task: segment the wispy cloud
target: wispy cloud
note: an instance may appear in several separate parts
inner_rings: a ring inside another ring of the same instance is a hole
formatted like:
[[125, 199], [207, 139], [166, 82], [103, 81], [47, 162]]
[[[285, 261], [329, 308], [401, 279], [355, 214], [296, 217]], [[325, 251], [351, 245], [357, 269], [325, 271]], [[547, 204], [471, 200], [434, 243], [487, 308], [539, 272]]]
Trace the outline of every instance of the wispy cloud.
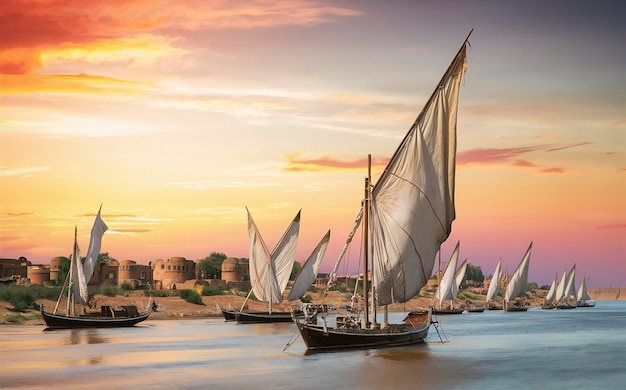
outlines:
[[597, 227], [597, 229], [604, 230], [611, 230], [622, 229], [626, 229], [626, 224], [612, 224], [610, 225], [602, 225]]
[[[310, 158], [309, 159], [301, 158], [301, 154], [296, 153], [283, 156], [287, 163], [287, 165], [283, 170], [292, 172], [303, 171], [326, 171], [331, 170], [335, 171], [340, 170], [364, 170], [367, 166], [367, 158], [365, 158], [354, 160], [341, 160], [328, 157]], [[372, 166], [375, 168], [384, 168], [390, 160], [378, 158], [372, 160]]]
[[564, 146], [553, 148], [546, 150], [546, 152], [550, 152], [557, 151], [565, 149], [577, 147], [591, 144], [591, 142], [580, 142], [582, 143], [578, 143]]
[[52, 168], [49, 166], [37, 166], [33, 167], [22, 167], [14, 168], [0, 167], [0, 176], [8, 176], [27, 177], [36, 176], [36, 173], [47, 171]]

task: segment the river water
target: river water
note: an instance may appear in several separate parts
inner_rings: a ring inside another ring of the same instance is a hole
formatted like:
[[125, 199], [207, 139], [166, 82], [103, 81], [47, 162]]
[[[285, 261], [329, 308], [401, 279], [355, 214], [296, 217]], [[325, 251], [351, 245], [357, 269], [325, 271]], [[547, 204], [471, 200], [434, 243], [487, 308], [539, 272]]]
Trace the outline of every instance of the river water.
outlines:
[[[439, 317], [440, 329], [432, 328], [425, 344], [407, 347], [307, 354], [303, 342], [299, 338], [284, 352], [285, 345], [297, 331], [294, 324], [239, 325], [218, 319], [184, 320], [149, 320], [133, 328], [44, 331], [44, 326], [16, 325], [0, 325], [0, 387], [14, 389], [332, 389], [386, 389], [390, 388], [461, 389], [623, 389], [626, 382], [626, 301], [599, 301], [595, 308], [578, 308], [574, 310], [551, 310], [531, 309], [527, 312], [508, 313], [493, 311]], [[448, 342], [441, 344], [439, 334], [447, 336]], [[395, 313], [389, 317], [402, 318], [402, 314]]]

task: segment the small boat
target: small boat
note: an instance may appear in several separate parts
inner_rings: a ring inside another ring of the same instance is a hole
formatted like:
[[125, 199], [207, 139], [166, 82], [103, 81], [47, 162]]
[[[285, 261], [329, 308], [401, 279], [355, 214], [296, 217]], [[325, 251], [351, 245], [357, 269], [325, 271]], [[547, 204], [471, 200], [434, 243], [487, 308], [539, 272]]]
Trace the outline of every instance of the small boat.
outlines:
[[[454, 308], [454, 300], [458, 293], [458, 289], [463, 279], [466, 269], [467, 259], [457, 271], [456, 267], [458, 260], [460, 242], [458, 242], [445, 269], [434, 297], [434, 299], [438, 301], [438, 306], [433, 307], [432, 312], [437, 315], [441, 315], [462, 314], [465, 309], [460, 307]], [[449, 301], [449, 307], [444, 307], [445, 301]]]
[[529, 307], [521, 301], [519, 301], [515, 298], [519, 298], [527, 291], [528, 277], [528, 272], [532, 247], [532, 242], [531, 242], [524, 256], [520, 262], [517, 268], [511, 277], [505, 291], [504, 303], [503, 307], [504, 311], [510, 312], [527, 311]]
[[556, 309], [575, 309], [577, 306], [576, 298], [575, 281], [576, 264], [574, 264], [568, 273], [564, 274], [564, 279], [562, 279], [561, 284], [565, 287], [560, 290], [561, 294], [557, 294]]
[[479, 307], [473, 306], [465, 309], [468, 313], [480, 313], [484, 312], [485, 308], [486, 307]]
[[547, 294], [545, 298], [545, 300], [541, 307], [543, 309], [555, 309], [556, 307], [555, 300], [558, 282], [558, 274], [555, 274], [555, 277]]
[[495, 300], [493, 300], [495, 296], [497, 296], [500, 290], [501, 270], [502, 261], [501, 258], [498, 262], [490, 283], [488, 291], [486, 296], [485, 307], [489, 310], [502, 310], [502, 306], [498, 304]]
[[[250, 256], [249, 260], [251, 289], [240, 310], [221, 310], [226, 321], [236, 321], [240, 323], [258, 323], [287, 322], [292, 321], [292, 313], [272, 310], [273, 304], [280, 304], [283, 299], [283, 294], [288, 283], [295, 259], [295, 252], [299, 234], [300, 222], [300, 210], [296, 215], [281, 238], [274, 251], [270, 254], [249, 211], [246, 206], [248, 221], [248, 229], [250, 244]], [[268, 303], [268, 312], [243, 311], [252, 292], [258, 300]]]
[[578, 291], [577, 297], [578, 301], [577, 303], [577, 307], [595, 307], [595, 301], [591, 300], [590, 295], [589, 297], [586, 284], [586, 280], [587, 279], [583, 278], [583, 281]]
[[[449, 237], [455, 215], [454, 197], [457, 111], [461, 80], [466, 68], [466, 50], [468, 35], [421, 112], [407, 133], [375, 185], [371, 185], [371, 155], [368, 155], [368, 172], [364, 188], [364, 199], [361, 203], [362, 208], [350, 234], [351, 237], [361, 223], [363, 248], [362, 255], [362, 313], [334, 317], [323, 315], [301, 319], [295, 322], [308, 351], [321, 351], [337, 349], [390, 347], [417, 344], [425, 341], [432, 323], [432, 308], [409, 315], [402, 322], [388, 323], [388, 304], [406, 302], [414, 297], [427, 282], [433, 270], [436, 257], [442, 243]], [[376, 312], [377, 307], [383, 307], [382, 323], [378, 323]]]
[[[133, 326], [149, 318], [150, 313], [140, 313], [136, 306], [101, 306], [99, 311], [80, 314], [76, 313], [75, 304], [88, 304], [88, 293], [87, 284], [92, 275], [101, 246], [102, 237], [108, 228], [102, 219], [99, 210], [94, 222], [91, 232], [91, 237], [86, 258], [82, 262], [77, 241], [77, 230], [75, 226], [75, 236], [73, 252], [71, 258], [70, 270], [58, 299], [53, 313], [46, 313], [41, 305], [40, 311], [48, 329], [75, 328], [89, 328], [128, 327]], [[67, 309], [66, 314], [57, 314], [58, 307], [67, 285]]]

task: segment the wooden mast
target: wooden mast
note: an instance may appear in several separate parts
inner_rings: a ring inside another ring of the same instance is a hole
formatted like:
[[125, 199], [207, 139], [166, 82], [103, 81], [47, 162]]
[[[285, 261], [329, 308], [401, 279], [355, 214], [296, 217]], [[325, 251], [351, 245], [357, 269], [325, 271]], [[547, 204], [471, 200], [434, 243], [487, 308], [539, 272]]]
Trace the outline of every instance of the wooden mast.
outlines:
[[369, 234], [369, 217], [370, 197], [370, 193], [369, 189], [371, 172], [371, 155], [368, 154], [368, 176], [365, 180], [364, 199], [363, 231], [364, 273], [363, 280], [364, 312], [364, 322], [361, 326], [365, 329], [369, 329], [369, 308], [368, 285], [368, 276], [369, 268], [368, 270]]

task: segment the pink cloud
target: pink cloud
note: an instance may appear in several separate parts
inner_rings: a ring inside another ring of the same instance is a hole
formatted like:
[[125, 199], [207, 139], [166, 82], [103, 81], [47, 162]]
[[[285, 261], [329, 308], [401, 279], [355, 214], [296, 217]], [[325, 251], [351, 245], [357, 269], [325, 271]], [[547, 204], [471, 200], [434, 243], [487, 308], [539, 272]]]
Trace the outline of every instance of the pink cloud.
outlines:
[[[332, 158], [326, 157], [311, 159], [304, 159], [298, 158], [298, 154], [284, 156], [288, 164], [284, 171], [310, 171], [333, 170], [344, 170], [365, 169], [367, 166], [367, 158], [344, 161]], [[390, 159], [377, 158], [379, 159], [372, 159], [372, 165], [374, 168], [379, 167], [384, 168]]]
[[604, 230], [624, 229], [626, 229], [626, 224], [613, 224], [609, 225], [602, 225], [597, 227], [597, 229]]
[[464, 151], [457, 153], [457, 164], [462, 165], [467, 165], [475, 163], [482, 164], [495, 164], [507, 162], [511, 159], [520, 155], [540, 149], [538, 145], [537, 147], [525, 147], [500, 149], [494, 148], [485, 149], [481, 148]]

